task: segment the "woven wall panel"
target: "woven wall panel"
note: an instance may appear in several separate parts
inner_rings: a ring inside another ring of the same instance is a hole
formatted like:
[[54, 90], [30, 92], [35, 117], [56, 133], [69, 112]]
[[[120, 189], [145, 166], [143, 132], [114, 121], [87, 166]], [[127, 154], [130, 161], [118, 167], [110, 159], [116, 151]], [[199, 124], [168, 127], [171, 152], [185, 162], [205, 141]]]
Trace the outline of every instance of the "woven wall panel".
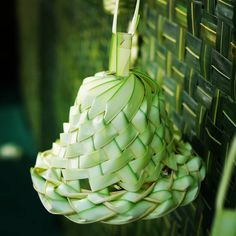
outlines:
[[[236, 52], [235, 31], [236, 21], [235, 17], [236, 1], [226, 0], [213, 1], [209, 0], [196, 1], [160, 0], [153, 1], [149, 0], [145, 2], [143, 9], [143, 17], [141, 22], [140, 33], [142, 38], [141, 53], [139, 65], [157, 80], [163, 89], [167, 103], [168, 112], [186, 140], [190, 141], [194, 147], [196, 152], [204, 157], [208, 172], [205, 183], [201, 191], [199, 199], [190, 207], [183, 208], [172, 214], [168, 220], [174, 219], [176, 226], [179, 222], [183, 227], [178, 229], [178, 235], [207, 235], [210, 231], [211, 219], [214, 213], [215, 195], [226, 154], [233, 136], [236, 132], [236, 79], [235, 74]], [[228, 201], [229, 206], [235, 206], [236, 201], [231, 193], [228, 198], [235, 200]], [[233, 180], [231, 184], [232, 189], [236, 187]], [[165, 227], [164, 233], [170, 233]]]

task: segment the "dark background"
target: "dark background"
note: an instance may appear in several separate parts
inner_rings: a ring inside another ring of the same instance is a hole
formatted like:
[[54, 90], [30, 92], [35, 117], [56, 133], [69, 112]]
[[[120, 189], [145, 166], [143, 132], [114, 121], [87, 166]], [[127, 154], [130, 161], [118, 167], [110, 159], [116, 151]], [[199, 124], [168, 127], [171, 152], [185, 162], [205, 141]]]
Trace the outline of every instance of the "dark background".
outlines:
[[0, 155], [0, 235], [4, 236], [17, 235], [61, 235], [61, 225], [57, 218], [53, 217], [44, 210], [34, 190], [33, 190], [29, 172], [29, 168], [33, 165], [34, 155], [36, 155], [34, 141], [29, 126], [23, 106], [19, 79], [19, 65], [18, 48], [19, 44], [18, 37], [16, 9], [16, 2], [12, 0], [3, 2], [1, 7], [2, 11], [0, 15], [1, 33], [0, 41], [1, 49], [0, 53], [1, 63], [0, 109], [0, 146], [10, 143], [18, 146], [21, 150], [23, 154], [19, 158], [2, 160]]
[[17, 42], [18, 36], [16, 18], [16, 11], [15, 0], [10, 0], [12, 1], [7, 1], [3, 3], [2, 11], [1, 16], [1, 39], [0, 37], [1, 43], [1, 83], [1, 103], [12, 102], [19, 101], [20, 97], [19, 88], [18, 63], [17, 52], [18, 40]]
[[0, 110], [0, 148], [7, 144], [12, 143], [22, 150], [22, 155], [18, 158], [13, 158], [3, 159], [0, 155], [0, 235], [4, 236], [19, 235], [61, 235], [60, 231], [60, 223], [58, 223], [58, 218], [53, 217], [45, 211], [41, 204], [35, 191], [33, 190], [29, 172], [29, 168], [34, 164], [34, 155], [36, 155], [34, 142], [23, 106], [22, 101], [19, 77], [19, 63], [18, 50], [19, 42], [16, 9], [16, 2], [13, 0], [2, 2], [0, 18], [1, 30], [0, 44], [1, 46], [0, 54], [1, 62]]

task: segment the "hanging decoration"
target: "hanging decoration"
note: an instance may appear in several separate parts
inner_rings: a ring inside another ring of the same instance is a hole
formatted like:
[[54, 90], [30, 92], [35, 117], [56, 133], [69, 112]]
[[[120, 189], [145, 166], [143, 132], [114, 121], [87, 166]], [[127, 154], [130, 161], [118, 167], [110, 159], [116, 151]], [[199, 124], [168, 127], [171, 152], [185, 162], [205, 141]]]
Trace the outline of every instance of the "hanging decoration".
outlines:
[[179, 207], [187, 204], [194, 200], [199, 192], [200, 184], [205, 175], [205, 169], [201, 158], [194, 155], [190, 144], [182, 142], [174, 130], [165, 110], [165, 102], [160, 88], [150, 77], [137, 69], [130, 69], [130, 60], [132, 41], [139, 19], [138, 15], [140, 0], [137, 0], [134, 15], [128, 33], [117, 32], [117, 18], [119, 1], [116, 1], [113, 23], [109, 67], [109, 71], [101, 72], [85, 79], [79, 90], [74, 105], [70, 108], [69, 122], [64, 124], [64, 132], [60, 135], [60, 139], [53, 143], [52, 149], [38, 154], [35, 166], [31, 171], [33, 185], [46, 209], [53, 214], [63, 215], [74, 222], [83, 224], [97, 222], [102, 222], [110, 224], [123, 224], [142, 219], [152, 219], [160, 217]]

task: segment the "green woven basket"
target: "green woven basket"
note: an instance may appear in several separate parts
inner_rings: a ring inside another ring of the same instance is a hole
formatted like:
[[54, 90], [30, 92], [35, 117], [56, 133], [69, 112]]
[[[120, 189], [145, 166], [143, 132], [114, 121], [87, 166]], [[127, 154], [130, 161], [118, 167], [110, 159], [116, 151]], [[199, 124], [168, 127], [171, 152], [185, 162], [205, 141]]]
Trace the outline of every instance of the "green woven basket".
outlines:
[[70, 110], [69, 122], [64, 124], [64, 133], [60, 134], [60, 139], [53, 144], [52, 148], [38, 155], [35, 167], [30, 170], [34, 186], [45, 208], [51, 213], [63, 215], [75, 222], [84, 224], [100, 221], [111, 224], [123, 224], [142, 219], [153, 219], [165, 215], [180, 206], [188, 204], [195, 199], [199, 191], [200, 184], [205, 175], [205, 169], [201, 159], [193, 154], [191, 146], [181, 141], [175, 132], [165, 110], [165, 102], [160, 89], [153, 79], [136, 69], [130, 69], [130, 61], [132, 41], [139, 17], [138, 12], [139, 4], [138, 0], [136, 6], [129, 33], [117, 32], [118, 0], [114, 15], [109, 68], [109, 72], [101, 72], [85, 79], [80, 88], [74, 104]]

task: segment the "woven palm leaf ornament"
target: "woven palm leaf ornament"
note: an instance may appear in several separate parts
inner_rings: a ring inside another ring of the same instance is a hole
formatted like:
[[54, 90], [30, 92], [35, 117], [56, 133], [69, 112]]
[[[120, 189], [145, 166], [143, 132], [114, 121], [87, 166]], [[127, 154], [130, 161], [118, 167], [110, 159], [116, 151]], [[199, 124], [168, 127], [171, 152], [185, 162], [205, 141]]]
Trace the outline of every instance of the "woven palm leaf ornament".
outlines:
[[97, 222], [112, 224], [123, 224], [142, 219], [152, 219], [160, 217], [172, 211], [178, 207], [189, 203], [195, 199], [199, 191], [200, 184], [205, 175], [205, 169], [201, 158], [192, 154], [192, 149], [190, 145], [181, 141], [174, 133], [172, 125], [167, 116], [165, 109], [165, 102], [160, 89], [154, 80], [138, 70], [129, 68], [130, 54], [132, 43], [132, 37], [135, 31], [139, 17], [138, 13], [140, 1], [138, 0], [135, 9], [129, 33], [117, 32], [118, 1], [117, 1], [113, 21], [109, 71], [100, 72], [83, 80], [74, 104], [70, 109], [69, 122], [64, 124], [64, 132], [60, 135], [60, 139], [53, 144], [51, 149], [38, 154], [35, 166], [31, 171], [33, 185], [46, 209], [53, 214], [63, 215], [72, 221], [83, 224]]

